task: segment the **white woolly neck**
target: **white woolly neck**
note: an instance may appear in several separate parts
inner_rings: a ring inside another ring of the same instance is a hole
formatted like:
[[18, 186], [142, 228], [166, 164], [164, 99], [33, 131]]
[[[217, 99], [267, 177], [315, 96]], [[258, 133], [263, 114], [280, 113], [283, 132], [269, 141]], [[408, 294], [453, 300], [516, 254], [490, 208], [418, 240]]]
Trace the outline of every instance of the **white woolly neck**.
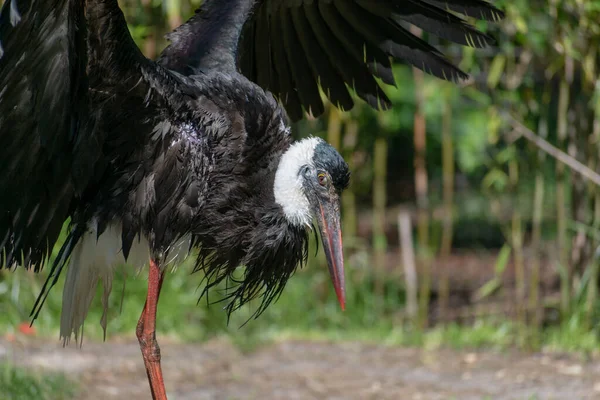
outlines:
[[312, 218], [309, 201], [304, 192], [302, 182], [303, 179], [299, 172], [304, 165], [313, 166], [313, 157], [316, 146], [323, 141], [321, 138], [314, 137], [310, 137], [292, 144], [290, 147], [282, 156], [275, 175], [274, 190], [275, 200], [283, 209], [285, 216], [293, 225], [300, 226], [310, 226]]

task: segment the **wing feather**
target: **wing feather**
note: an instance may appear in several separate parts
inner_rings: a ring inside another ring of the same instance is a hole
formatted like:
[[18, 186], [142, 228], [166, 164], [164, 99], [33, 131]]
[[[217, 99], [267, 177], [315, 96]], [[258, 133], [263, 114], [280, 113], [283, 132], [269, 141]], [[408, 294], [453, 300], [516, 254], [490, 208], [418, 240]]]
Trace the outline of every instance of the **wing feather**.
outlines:
[[[279, 95], [280, 100], [286, 104], [288, 113], [293, 120], [297, 120], [301, 119], [303, 115], [302, 106], [293, 79], [291, 72], [291, 67], [285, 50], [283, 41], [272, 41], [270, 44], [276, 71], [279, 78], [280, 92], [275, 94]], [[283, 30], [283, 22], [280, 13], [282, 6], [277, 9], [273, 9], [268, 23], [272, 26], [271, 33], [272, 38], [274, 34], [281, 38]], [[260, 23], [267, 23], [266, 21], [260, 21]]]
[[[320, 84], [329, 100], [338, 107], [343, 110], [347, 110], [351, 109], [354, 103], [345, 85], [343, 78], [341, 77], [320, 45], [317, 38], [314, 33], [303, 9], [298, 7], [292, 7], [292, 14], [301, 44], [310, 66], [316, 79]], [[312, 115], [320, 115], [314, 113]]]
[[399, 22], [402, 21], [416, 26], [442, 39], [448, 40], [458, 44], [476, 47], [483, 47], [492, 43], [493, 39], [487, 35], [477, 30], [470, 25], [463, 19], [436, 6], [420, 0], [407, 0], [400, 5], [391, 0], [381, 0], [377, 1], [365, 0], [357, 0], [361, 7], [373, 14], [381, 18], [386, 18], [391, 15], [393, 19]]
[[[294, 81], [294, 86], [302, 90], [297, 90], [300, 101], [304, 106], [306, 110], [310, 112], [314, 115], [319, 115], [323, 113], [324, 109], [317, 83], [317, 79], [314, 78], [312, 71], [306, 59], [306, 56], [301, 52], [302, 46], [299, 41], [296, 32], [295, 24], [290, 9], [282, 7], [280, 11], [281, 13], [280, 17], [283, 25], [283, 41], [285, 52], [286, 52]], [[291, 7], [298, 9], [301, 5], [297, 7]]]
[[452, 14], [446, 12], [434, 6], [412, 0], [406, 4], [405, 8], [398, 10], [398, 18], [403, 21], [410, 23], [442, 39], [445, 39], [455, 43], [478, 48], [485, 47], [493, 42], [492, 38], [470, 26], [462, 19]]
[[442, 9], [447, 9], [457, 13], [465, 15], [470, 17], [488, 21], [496, 21], [500, 20], [504, 17], [504, 13], [499, 10], [486, 1], [476, 0], [422, 0], [423, 2], [437, 6]]
[[[39, 270], [47, 260], [66, 220], [75, 217], [77, 211], [85, 206], [84, 197], [96, 198], [99, 192], [95, 181], [115, 154], [106, 154], [105, 142], [115, 115], [103, 111], [108, 103], [113, 108], [133, 97], [148, 110], [156, 106], [149, 98], [144, 104], [143, 95], [165, 88], [172, 91], [174, 86], [168, 74], [142, 55], [130, 36], [125, 20], [116, 0], [7, 0], [0, 11], [0, 42], [2, 49], [0, 60], [0, 258], [0, 267], [19, 264]], [[129, 146], [137, 145], [129, 138], [121, 138], [130, 141]], [[60, 272], [61, 265], [52, 268]]]
[[330, 22], [325, 19], [325, 15], [330, 15], [336, 10], [332, 10], [333, 5], [322, 2], [316, 2], [311, 6], [306, 6], [307, 16], [319, 43], [323, 47], [331, 62], [343, 78], [347, 85], [354, 89], [359, 96], [369, 104], [375, 108], [379, 108], [378, 95], [380, 95], [384, 109], [390, 102], [378, 86], [364, 63], [357, 63], [348, 52], [332, 31], [338, 27], [330, 29], [327, 23]]
[[344, 49], [338, 54], [344, 54], [341, 68], [345, 71], [346, 78], [356, 92], [358, 96], [364, 100], [374, 108], [381, 108], [386, 109], [391, 106], [391, 102], [375, 80], [372, 74], [367, 67], [364, 57], [364, 40], [358, 36], [341, 16], [333, 3], [327, 3], [322, 1], [318, 3], [320, 12], [323, 18], [334, 37], [339, 41], [336, 48]]
[[[494, 21], [502, 18], [503, 13], [485, 0], [263, 0], [258, 3], [257, 8], [270, 10], [285, 8], [291, 9], [292, 22], [286, 14], [272, 14], [271, 22], [278, 16], [283, 19], [285, 27], [291, 26], [295, 28], [300, 46], [294, 45], [292, 50], [285, 46], [288, 35], [272, 34], [269, 39], [270, 45], [275, 48], [283, 46], [288, 49], [288, 68], [292, 68], [294, 78], [291, 82], [298, 91], [298, 97], [281, 96], [287, 110], [294, 109], [289, 115], [295, 120], [299, 118], [297, 100], [305, 108], [313, 108], [314, 96], [314, 86], [307, 82], [308, 74], [299, 72], [307, 68], [312, 72], [313, 80], [318, 82], [332, 102], [342, 109], [350, 108], [352, 103], [347, 90], [342, 84], [354, 90], [359, 97], [375, 108], [386, 108], [390, 106], [389, 100], [375, 79], [379, 77], [384, 84], [395, 84], [389, 57], [405, 62], [439, 78], [457, 81], [468, 77], [437, 49], [411, 33], [404, 24], [412, 24], [440, 38], [464, 45], [482, 47], [494, 42], [489, 36], [477, 30], [460, 15]], [[247, 53], [244, 49], [247, 44], [243, 38], [238, 45], [242, 50], [241, 63]], [[261, 24], [261, 20], [250, 17], [248, 24]], [[280, 93], [289, 93], [291, 88], [287, 87]], [[275, 57], [272, 62], [278, 63], [279, 58]], [[246, 74], [242, 64], [241, 71]], [[292, 106], [288, 100], [293, 100]]]
[[86, 64], [85, 33], [83, 10], [77, 7], [75, 0], [66, 0], [50, 2], [37, 2], [30, 0], [7, 0], [0, 11], [0, 42], [3, 50], [0, 62], [0, 258], [7, 267], [18, 263], [39, 268], [48, 256], [61, 230], [74, 194], [82, 188], [70, 178], [70, 165], [83, 155], [73, 153], [72, 148], [87, 115], [85, 68]]
[[391, 85], [395, 85], [390, 59], [378, 46], [365, 38], [356, 27], [361, 25], [360, 18], [365, 12], [353, 2], [345, 0], [334, 0], [333, 3], [337, 12], [328, 14], [332, 22], [330, 26], [336, 36], [345, 46], [358, 63], [366, 63], [369, 70], [373, 75], [381, 79], [385, 83]]
[[204, 0], [198, 15], [208, 16], [203, 18], [195, 16], [171, 36], [172, 42], [165, 52], [163, 59], [179, 60], [162, 64], [180, 71], [182, 63], [200, 68], [215, 67], [219, 61], [224, 69], [231, 68], [229, 60], [235, 55], [238, 70], [262, 87], [271, 91], [281, 100], [293, 120], [301, 119], [304, 110], [310, 110], [316, 117], [324, 110], [316, 94], [320, 86], [335, 105], [347, 111], [353, 104], [349, 88], [374, 108], [388, 108], [390, 104], [376, 78], [389, 85], [395, 85], [390, 58], [412, 65], [440, 78], [457, 81], [467, 77], [437, 49], [411, 33], [406, 25], [414, 25], [435, 36], [453, 42], [474, 47], [482, 47], [494, 42], [489, 36], [475, 29], [466, 17], [495, 21], [503, 18], [503, 13], [486, 0]]
[[270, 28], [271, 24], [267, 13], [267, 9], [265, 8], [258, 11], [262, 14], [258, 17], [265, 23], [255, 24], [256, 36], [255, 43], [252, 43], [255, 49], [256, 65], [256, 82], [262, 87], [277, 93], [279, 90], [277, 75], [273, 61], [269, 44], [269, 35], [272, 34]]

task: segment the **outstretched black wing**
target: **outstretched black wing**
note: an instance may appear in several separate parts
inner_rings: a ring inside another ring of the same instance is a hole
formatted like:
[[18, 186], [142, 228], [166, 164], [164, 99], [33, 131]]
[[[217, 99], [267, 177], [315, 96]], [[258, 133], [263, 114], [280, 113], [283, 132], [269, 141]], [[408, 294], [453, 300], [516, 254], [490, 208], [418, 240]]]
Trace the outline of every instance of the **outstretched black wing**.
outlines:
[[73, 165], [85, 160], [90, 154], [77, 154], [74, 149], [88, 117], [87, 100], [85, 26], [82, 7], [77, 7], [76, 0], [51, 1], [6, 0], [0, 14], [0, 248], [6, 267], [18, 263], [40, 265], [51, 250], [65, 220], [73, 195], [85, 185], [84, 181], [76, 182], [72, 176]]
[[103, 154], [106, 129], [100, 129], [111, 116], [103, 114], [101, 101], [108, 102], [134, 92], [139, 94], [161, 79], [156, 64], [144, 58], [132, 40], [116, 0], [6, 0], [0, 14], [0, 253], [0, 267], [18, 264], [40, 268], [46, 260], [58, 237], [65, 221], [78, 205], [83, 193], [94, 194], [93, 180], [99, 165], [106, 165], [112, 154]]
[[[443, 39], [470, 46], [482, 47], [491, 40], [466, 22], [462, 15], [487, 20], [502, 19], [503, 13], [485, 0], [259, 0], [250, 14], [249, 10], [254, 0], [206, 0], [193, 18], [170, 35], [171, 44], [163, 53], [161, 60], [163, 65], [190, 74], [194, 68], [213, 67], [227, 59], [226, 54], [238, 55], [239, 68], [244, 75], [277, 95], [285, 105], [291, 118], [298, 121], [306, 110], [318, 117], [324, 109], [318, 89], [319, 84], [332, 103], [343, 109], [350, 109], [354, 104], [347, 88], [353, 88], [359, 96], [373, 107], [387, 108], [391, 104], [375, 79], [394, 86], [390, 58], [406, 62], [440, 78], [458, 80], [467, 76], [450, 62], [436, 49], [410, 32], [406, 25], [412, 24]], [[235, 39], [242, 29], [239, 44]]]

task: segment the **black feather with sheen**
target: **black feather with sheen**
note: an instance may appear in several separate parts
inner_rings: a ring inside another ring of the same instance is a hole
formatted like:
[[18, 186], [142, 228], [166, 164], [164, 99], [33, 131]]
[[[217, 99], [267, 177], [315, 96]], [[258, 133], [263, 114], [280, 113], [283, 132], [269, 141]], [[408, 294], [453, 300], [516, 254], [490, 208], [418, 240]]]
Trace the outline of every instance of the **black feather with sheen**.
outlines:
[[[438, 77], [455, 81], [464, 79], [468, 76], [445, 58], [443, 54], [405, 29], [402, 24], [411, 24], [439, 37], [464, 45], [479, 47], [487, 45], [492, 39], [477, 30], [458, 14], [490, 21], [503, 18], [503, 13], [485, 0], [205, 0], [196, 16], [169, 37], [172, 43], [162, 55], [163, 65], [182, 71], [181, 65], [191, 65], [187, 73], [227, 60], [227, 68], [238, 68], [251, 80], [274, 93], [284, 104], [292, 121], [301, 119], [304, 111], [309, 111], [315, 116], [321, 115], [325, 108], [317, 90], [318, 84], [332, 103], [345, 110], [354, 106], [348, 90], [353, 89], [356, 94], [374, 108], [389, 108], [390, 101], [374, 78], [380, 78], [384, 84], [395, 84], [388, 56], [410, 64]], [[214, 16], [209, 22], [198, 15]], [[241, 39], [237, 42], [231, 39], [241, 33]], [[226, 17], [218, 13], [230, 9]], [[237, 61], [223, 55], [234, 55]], [[246, 22], [240, 32], [241, 20]]]
[[85, 27], [82, 10], [77, 8], [75, 0], [64, 0], [33, 3], [26, 0], [6, 0], [0, 12], [0, 45], [2, 49], [0, 59], [0, 263], [9, 266], [19, 263], [39, 269], [47, 259], [67, 217], [73, 199], [87, 183], [89, 176], [83, 173], [91, 168], [85, 168], [76, 176], [71, 174], [74, 165], [93, 163], [94, 155], [81, 136], [83, 127], [90, 124], [87, 97]]
[[[207, 279], [203, 295], [207, 295], [208, 290], [223, 282], [227, 282], [227, 291], [221, 300], [228, 301], [226, 309], [229, 314], [253, 299], [260, 297], [261, 302], [254, 315], [259, 316], [273, 300], [277, 299], [298, 266], [304, 264], [308, 255], [308, 232], [306, 228], [290, 225], [276, 205], [271, 210], [258, 204], [245, 204], [235, 209], [226, 207], [220, 208], [216, 205], [209, 207], [208, 218], [213, 222], [197, 225], [197, 231], [203, 233], [195, 235], [195, 243], [199, 250], [195, 271], [202, 271]], [[248, 221], [240, 220], [243, 215], [247, 216]], [[243, 245], [239, 246], [242, 239]]]

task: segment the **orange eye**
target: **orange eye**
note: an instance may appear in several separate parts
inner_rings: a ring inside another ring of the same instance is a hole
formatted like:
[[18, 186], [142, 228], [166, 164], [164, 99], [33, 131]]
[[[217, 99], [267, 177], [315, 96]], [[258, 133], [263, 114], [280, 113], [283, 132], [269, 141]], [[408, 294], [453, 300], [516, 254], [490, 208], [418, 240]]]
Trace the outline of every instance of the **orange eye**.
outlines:
[[321, 186], [325, 186], [326, 185], [328, 180], [326, 174], [322, 173], [319, 173], [318, 176], [318, 181]]

